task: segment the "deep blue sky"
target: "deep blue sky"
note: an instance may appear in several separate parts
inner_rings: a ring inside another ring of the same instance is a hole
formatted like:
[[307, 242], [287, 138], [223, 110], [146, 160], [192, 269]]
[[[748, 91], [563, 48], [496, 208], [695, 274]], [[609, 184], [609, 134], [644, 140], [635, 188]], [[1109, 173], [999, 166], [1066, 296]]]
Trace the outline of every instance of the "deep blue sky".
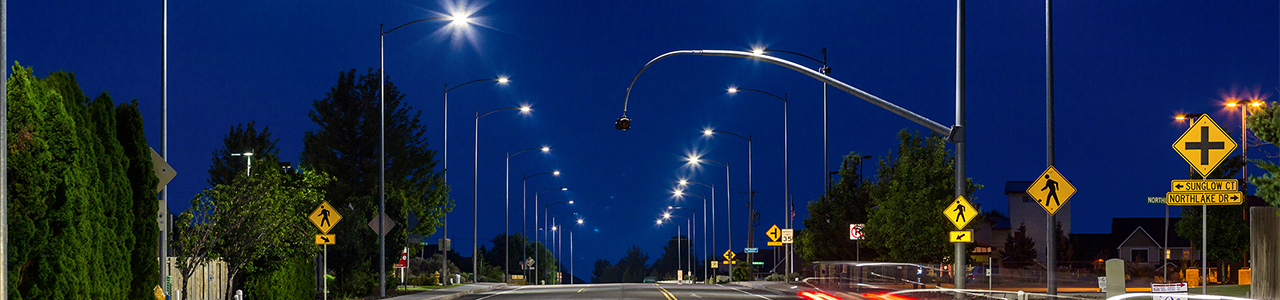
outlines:
[[[680, 157], [695, 150], [731, 164], [736, 248], [744, 244], [746, 169], [745, 143], [726, 136], [707, 141], [697, 134], [704, 126], [755, 136], [755, 189], [763, 223], [756, 236], [783, 219], [782, 103], [759, 94], [725, 95], [730, 84], [790, 96], [791, 189], [802, 220], [807, 213], [802, 204], [819, 196], [822, 188], [821, 83], [784, 68], [741, 59], [685, 56], [667, 59], [650, 68], [637, 82], [628, 114], [635, 122], [628, 133], [613, 130], [628, 83], [644, 63], [667, 51], [687, 49], [746, 50], [758, 45], [816, 56], [826, 46], [834, 77], [948, 126], [954, 123], [954, 3], [942, 1], [548, 1], [467, 2], [481, 22], [463, 39], [453, 39], [443, 23], [415, 24], [386, 36], [388, 74], [415, 109], [421, 109], [432, 149], [442, 148], [441, 95], [444, 85], [508, 74], [514, 81], [505, 87], [483, 82], [453, 91], [450, 96], [450, 180], [458, 203], [449, 229], [458, 246], [470, 245], [472, 113], [525, 103], [534, 105], [533, 115], [497, 114], [480, 120], [480, 238], [486, 241], [502, 230], [502, 153], [542, 145], [553, 146], [552, 154], [525, 153], [512, 159], [512, 189], [519, 190], [519, 175], [560, 169], [563, 177], [531, 180], [530, 191], [566, 185], [571, 192], [542, 194], [547, 201], [575, 200], [587, 223], [575, 237], [580, 273], [599, 257], [615, 261], [629, 244], [638, 244], [655, 257], [675, 229], [653, 225], [680, 174], [689, 174]], [[1164, 195], [1169, 180], [1186, 176], [1187, 166], [1170, 147], [1185, 127], [1172, 119], [1175, 112], [1207, 112], [1237, 137], [1240, 114], [1222, 110], [1223, 94], [1238, 86], [1274, 96], [1279, 79], [1277, 3], [1269, 1], [1059, 1], [1054, 9], [1057, 167], [1080, 190], [1072, 199], [1075, 233], [1108, 233], [1112, 217], [1162, 217], [1164, 208], [1145, 203], [1145, 197]], [[378, 23], [390, 26], [445, 13], [452, 4], [434, 1], [173, 1], [169, 14], [169, 161], [180, 174], [170, 185], [171, 210], [181, 211], [204, 184], [211, 155], [231, 126], [255, 120], [279, 138], [282, 160], [296, 162], [304, 132], [317, 128], [306, 116], [312, 101], [323, 98], [342, 70], [378, 67]], [[1005, 210], [1004, 181], [1034, 179], [1045, 167], [1044, 2], [1026, 1], [970, 1], [967, 13], [968, 176], [986, 187], [973, 199], [985, 209]], [[161, 148], [161, 1], [50, 1], [13, 1], [9, 10], [9, 60], [34, 68], [37, 75], [59, 70], [74, 71], [83, 89], [92, 96], [107, 90], [118, 102], [139, 99], [151, 146]], [[837, 89], [829, 89], [831, 168], [850, 150], [883, 158], [896, 148], [898, 130], [927, 130]], [[694, 180], [718, 185], [720, 254], [727, 244], [722, 168], [696, 170]], [[519, 229], [519, 192], [513, 192], [513, 231]], [[802, 58], [778, 54], [807, 66], [818, 67]], [[1255, 155], [1278, 153], [1274, 147], [1265, 147]], [[701, 207], [701, 200], [681, 204]]]

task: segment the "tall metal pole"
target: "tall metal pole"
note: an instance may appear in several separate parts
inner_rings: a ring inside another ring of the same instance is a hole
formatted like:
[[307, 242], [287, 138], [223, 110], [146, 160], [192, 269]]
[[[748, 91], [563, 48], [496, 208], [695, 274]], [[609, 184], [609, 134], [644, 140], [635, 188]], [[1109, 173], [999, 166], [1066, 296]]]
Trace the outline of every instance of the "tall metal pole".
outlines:
[[509, 241], [510, 237], [509, 226], [510, 216], [509, 181], [509, 162], [511, 154], [507, 151], [505, 161], [504, 183], [505, 187], [504, 193], [505, 201], [505, 214], [504, 221], [505, 219], [504, 232], [504, 252], [503, 250], [505, 264], [504, 267], [503, 283], [507, 282], [511, 272], [509, 267], [510, 257]]
[[[446, 82], [443, 103], [443, 114], [444, 126], [443, 139], [444, 143], [443, 148], [443, 172], [442, 177], [444, 182], [448, 184], [447, 178], [449, 173], [448, 168], [448, 123], [448, 85]], [[442, 269], [441, 284], [448, 285], [445, 278], [448, 278], [448, 270], [449, 250], [452, 246], [451, 240], [447, 249], [441, 245], [442, 253]], [[443, 225], [442, 236], [444, 241], [448, 241], [448, 212], [443, 215]]]
[[[7, 80], [8, 76], [7, 63], [1, 63], [7, 61], [7, 0], [0, 0], [0, 64], [7, 70], [0, 70], [0, 88], [0, 150], [0, 171], [0, 191], [0, 224], [6, 224], [0, 227], [0, 261], [8, 262], [8, 251], [7, 208], [8, 204], [7, 189], [7, 151], [8, 147], [7, 132]], [[8, 300], [7, 292], [8, 288], [7, 281], [7, 264], [0, 268], [0, 279], [5, 279], [0, 281], [0, 300]]]
[[[749, 195], [748, 210], [749, 214], [748, 221], [750, 227], [749, 236], [749, 247], [755, 248], [754, 243], [754, 232], [755, 226], [754, 219], [756, 215], [753, 207], [754, 203], [754, 197], [755, 193], [753, 187], [753, 174], [752, 176], [753, 164], [752, 152], [753, 146], [752, 137], [748, 134], [748, 167]], [[748, 259], [752, 262], [754, 262], [754, 253], [750, 253]], [[752, 273], [754, 277], [754, 265], [752, 265]], [[714, 187], [713, 189], [713, 200], [714, 198]]]
[[570, 238], [571, 250], [570, 254], [571, 258], [570, 269], [569, 275], [570, 273], [570, 279], [569, 284], [573, 284], [574, 274], [573, 276], [574, 268], [574, 260], [573, 255], [574, 257], [573, 236], [573, 231], [570, 231]]
[[[965, 0], [957, 0], [956, 15], [956, 78], [955, 82], [956, 98], [956, 126], [962, 130], [965, 125], [965, 110], [964, 57], [965, 51], [964, 46]], [[955, 196], [959, 197], [966, 194], [965, 160], [965, 142], [962, 134], [955, 142], [956, 151], [955, 174]], [[955, 289], [965, 289], [965, 277], [960, 275], [965, 269], [966, 263], [966, 243], [954, 243], [954, 250], [956, 258], [952, 271]], [[956, 298], [963, 298], [962, 294], [957, 293]]]
[[[792, 229], [792, 213], [791, 194], [789, 191], [789, 105], [788, 96], [785, 92], [783, 96], [784, 106], [784, 197], [784, 201], [786, 208], [784, 209], [786, 228]], [[793, 267], [792, 258], [794, 257], [792, 244], [787, 244], [785, 248], [788, 254], [787, 261], [787, 272], [783, 282], [790, 282], [790, 275], [793, 271]]]
[[[1046, 0], [1045, 10], [1046, 77], [1046, 142], [1047, 164], [1050, 168], [1055, 165], [1054, 107], [1052, 37], [1052, 0]], [[1057, 265], [1056, 240], [1056, 215], [1046, 211], [1046, 237], [1047, 283], [1047, 295], [1057, 295], [1056, 269]]]
[[1207, 280], [1209, 272], [1209, 262], [1207, 254], [1207, 205], [1202, 205], [1202, 248], [1201, 246], [1202, 254], [1201, 260], [1202, 264], [1201, 280], [1202, 278], [1202, 295], [1207, 295], [1207, 288], [1208, 282]]
[[[528, 257], [527, 253], [528, 243], [526, 233], [527, 228], [526, 226], [527, 220], [525, 219], [527, 211], [527, 177], [522, 174], [522, 215], [521, 232], [524, 239], [521, 247], [522, 249], [522, 255], [521, 262], [525, 261]], [[527, 276], [527, 270], [528, 266], [526, 266], [521, 269], [522, 276]], [[527, 284], [528, 279], [524, 278]]]
[[380, 134], [379, 143], [379, 162], [380, 166], [379, 181], [379, 212], [378, 216], [379, 238], [379, 269], [380, 273], [379, 286], [379, 292], [381, 297], [385, 297], [385, 237], [381, 231], [385, 226], [384, 222], [385, 206], [385, 95], [386, 91], [385, 86], [385, 55], [383, 25], [380, 24], [379, 32], [380, 34], [380, 89], [379, 93], [380, 97], [379, 109], [380, 113], [379, 121], [380, 125], [379, 130]]
[[475, 116], [473, 154], [473, 270], [473, 282], [478, 282], [479, 277], [478, 260], [478, 206], [477, 183], [478, 161], [478, 125], [479, 115], [477, 110]]
[[[160, 196], [159, 207], [158, 211], [160, 216], [159, 236], [160, 242], [160, 272], [159, 285], [163, 287], [165, 294], [171, 293], [170, 288], [166, 283], [168, 276], [167, 260], [168, 254], [167, 235], [168, 237], [168, 224], [167, 220], [168, 210], [167, 203], [168, 195], [168, 191], [167, 187], [161, 187]], [[168, 17], [167, 10], [167, 0], [165, 0], [163, 6], [163, 26], [162, 49], [162, 148], [161, 157], [167, 160], [169, 157], [167, 153], [167, 126], [168, 122], [167, 113], [167, 56], [167, 41], [168, 43], [167, 32]]]

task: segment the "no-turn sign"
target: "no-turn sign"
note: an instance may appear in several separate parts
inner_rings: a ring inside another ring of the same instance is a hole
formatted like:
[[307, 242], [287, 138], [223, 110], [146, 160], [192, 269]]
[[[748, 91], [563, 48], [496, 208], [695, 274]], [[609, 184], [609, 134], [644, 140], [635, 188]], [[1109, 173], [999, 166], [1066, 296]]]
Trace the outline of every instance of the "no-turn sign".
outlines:
[[863, 230], [864, 224], [850, 224], [850, 231], [849, 229], [850, 236], [850, 240], [859, 240], [863, 239]]

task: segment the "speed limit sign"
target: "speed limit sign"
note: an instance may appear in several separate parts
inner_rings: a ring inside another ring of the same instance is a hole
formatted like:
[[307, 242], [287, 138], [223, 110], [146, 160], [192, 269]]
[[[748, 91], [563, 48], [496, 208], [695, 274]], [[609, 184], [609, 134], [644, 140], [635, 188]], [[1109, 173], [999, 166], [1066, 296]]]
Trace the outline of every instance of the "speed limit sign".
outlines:
[[849, 229], [850, 236], [850, 240], [862, 240], [864, 232], [863, 231], [864, 224], [850, 224], [850, 231]]

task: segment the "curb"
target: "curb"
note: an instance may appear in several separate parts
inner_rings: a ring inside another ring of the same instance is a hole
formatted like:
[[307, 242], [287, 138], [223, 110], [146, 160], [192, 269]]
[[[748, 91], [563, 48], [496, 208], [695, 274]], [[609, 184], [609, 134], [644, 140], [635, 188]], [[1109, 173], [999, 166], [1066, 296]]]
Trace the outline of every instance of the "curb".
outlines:
[[500, 288], [504, 288], [508, 285], [504, 283], [500, 283], [492, 286], [473, 289], [459, 292], [447, 295], [443, 295], [431, 298], [425, 298], [423, 299], [438, 300], [451, 300], [459, 298], [463, 296], [483, 292], [485, 292]]

